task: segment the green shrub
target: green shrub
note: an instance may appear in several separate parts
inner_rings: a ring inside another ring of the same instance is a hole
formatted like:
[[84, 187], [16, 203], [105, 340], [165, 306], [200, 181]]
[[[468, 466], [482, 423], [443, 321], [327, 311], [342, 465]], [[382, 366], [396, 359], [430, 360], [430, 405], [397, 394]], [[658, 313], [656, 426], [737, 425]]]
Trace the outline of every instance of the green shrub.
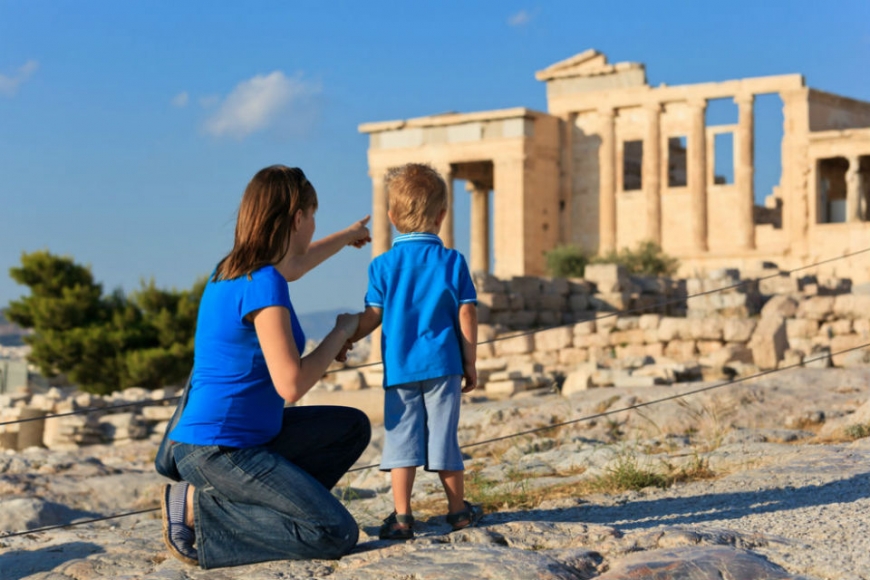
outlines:
[[582, 278], [590, 258], [581, 248], [571, 245], [559, 246], [545, 254], [546, 266], [549, 275], [554, 277], [573, 278]]
[[650, 241], [642, 241], [634, 249], [624, 248], [618, 251], [612, 251], [603, 255], [591, 257], [579, 247], [570, 245], [558, 247], [545, 254], [548, 274], [555, 277], [584, 277], [586, 264], [619, 264], [625, 267], [629, 274], [652, 276], [673, 276], [678, 271], [679, 261], [663, 252], [660, 246]]
[[89, 268], [77, 264], [69, 257], [56, 256], [46, 251], [22, 254], [22, 266], [10, 268], [10, 275], [18, 283], [29, 287], [30, 295], [11, 302], [5, 314], [9, 320], [34, 331], [23, 339], [32, 347], [29, 359], [46, 377], [62, 374], [87, 392], [105, 395], [134, 385], [152, 389], [181, 382], [192, 367], [194, 329], [199, 302], [204, 288], [204, 279], [197, 282], [191, 290], [169, 291], [156, 288], [153, 281], [143, 283], [140, 289], [126, 296], [119, 290], [104, 296], [102, 285], [94, 280]]

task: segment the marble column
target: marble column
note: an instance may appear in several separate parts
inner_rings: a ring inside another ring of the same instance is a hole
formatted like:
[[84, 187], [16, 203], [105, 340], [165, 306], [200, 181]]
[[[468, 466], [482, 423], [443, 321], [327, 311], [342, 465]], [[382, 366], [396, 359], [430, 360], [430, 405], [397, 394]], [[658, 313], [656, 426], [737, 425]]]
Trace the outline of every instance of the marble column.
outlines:
[[737, 194], [737, 221], [735, 231], [736, 236], [734, 241], [739, 249], [755, 249], [754, 196], [754, 94], [742, 94], [735, 96], [734, 101], [738, 106], [738, 125], [735, 137], [735, 182]]
[[645, 138], [643, 144], [642, 182], [645, 193], [646, 207], [647, 239], [661, 246], [662, 242], [661, 219], [661, 151], [660, 120], [661, 106], [658, 102], [646, 106], [647, 120]]
[[705, 120], [706, 100], [689, 101], [690, 111], [690, 123], [688, 149], [688, 185], [690, 197], [690, 241], [692, 249], [697, 252], [706, 252], [708, 248], [707, 241], [707, 194], [706, 171], [706, 127]]
[[445, 181], [447, 188], [447, 208], [446, 215], [441, 227], [439, 234], [446, 248], [453, 248], [455, 244], [454, 239], [454, 208], [453, 175], [452, 166], [448, 163], [435, 165], [435, 168]]
[[468, 181], [465, 188], [471, 193], [470, 245], [470, 268], [472, 272], [484, 272], [489, 273], [490, 269], [489, 230], [489, 188], [477, 182]]
[[391, 223], [388, 216], [388, 197], [385, 185], [386, 172], [383, 170], [372, 170], [370, 173], [373, 184], [373, 198], [371, 232], [372, 232], [372, 257], [376, 257], [381, 254], [389, 250], [391, 245], [392, 231]]
[[862, 220], [861, 211], [861, 199], [859, 166], [860, 160], [857, 154], [847, 157], [849, 165], [845, 175], [846, 189], [846, 222], [857, 222]]
[[617, 224], [615, 186], [615, 165], [616, 155], [615, 132], [615, 111], [611, 109], [599, 110], [601, 143], [599, 149], [599, 253], [603, 254], [616, 249]]

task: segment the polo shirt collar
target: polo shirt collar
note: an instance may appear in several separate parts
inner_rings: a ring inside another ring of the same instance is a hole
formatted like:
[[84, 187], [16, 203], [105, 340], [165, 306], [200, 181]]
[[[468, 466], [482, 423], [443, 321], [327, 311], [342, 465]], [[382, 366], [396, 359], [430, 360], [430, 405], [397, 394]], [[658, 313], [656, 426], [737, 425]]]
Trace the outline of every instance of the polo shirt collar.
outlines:
[[397, 244], [404, 242], [416, 242], [433, 243], [443, 245], [443, 242], [439, 236], [435, 234], [422, 232], [412, 232], [410, 233], [397, 235], [393, 240], [392, 245], [394, 246]]

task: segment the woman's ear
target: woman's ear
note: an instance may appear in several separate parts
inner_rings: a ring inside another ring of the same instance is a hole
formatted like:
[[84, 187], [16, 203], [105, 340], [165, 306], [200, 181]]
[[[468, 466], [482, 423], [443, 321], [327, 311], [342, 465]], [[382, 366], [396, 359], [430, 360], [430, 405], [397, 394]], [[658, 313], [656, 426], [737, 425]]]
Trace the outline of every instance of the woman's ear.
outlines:
[[294, 214], [293, 219], [293, 231], [298, 231], [304, 218], [304, 213], [302, 209], [298, 209]]

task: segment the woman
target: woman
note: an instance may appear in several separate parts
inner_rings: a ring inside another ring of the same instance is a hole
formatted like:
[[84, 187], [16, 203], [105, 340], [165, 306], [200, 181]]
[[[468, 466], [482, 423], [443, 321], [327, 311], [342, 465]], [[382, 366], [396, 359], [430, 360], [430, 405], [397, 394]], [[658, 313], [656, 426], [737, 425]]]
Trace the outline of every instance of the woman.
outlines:
[[165, 486], [163, 496], [164, 541], [172, 554], [185, 562], [211, 568], [282, 559], [338, 558], [356, 545], [359, 528], [351, 515], [329, 491], [368, 446], [370, 425], [364, 413], [347, 407], [283, 407], [300, 399], [319, 379], [358, 326], [358, 315], [340, 314], [334, 328], [311, 354], [300, 356], [306, 341], [291, 303], [287, 285], [347, 245], [361, 247], [370, 241], [366, 217], [344, 230], [311, 244], [317, 206], [316, 192], [301, 170], [277, 165], [259, 171], [247, 186], [239, 208], [233, 250], [220, 262], [209, 279], [200, 304], [196, 331], [194, 365], [187, 402], [175, 427], [168, 435], [181, 482]]

